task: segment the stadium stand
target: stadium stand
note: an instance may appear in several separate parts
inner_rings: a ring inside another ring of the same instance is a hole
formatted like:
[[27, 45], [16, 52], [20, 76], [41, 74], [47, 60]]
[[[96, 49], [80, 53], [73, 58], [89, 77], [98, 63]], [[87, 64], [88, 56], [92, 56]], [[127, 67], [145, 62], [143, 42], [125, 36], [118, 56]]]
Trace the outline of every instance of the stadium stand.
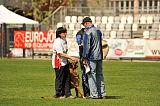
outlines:
[[[93, 24], [102, 31], [103, 35], [104, 38], [109, 39], [117, 39], [115, 38], [122, 39], [135, 38], [139, 38], [150, 39], [148, 38], [154, 39], [158, 39], [160, 35], [160, 16], [156, 15], [141, 15], [133, 16], [130, 14], [128, 15], [116, 16], [112, 15], [108, 16], [89, 16], [92, 20]], [[84, 27], [81, 23], [84, 17], [87, 17], [85, 16], [66, 16], [64, 22], [59, 22], [57, 23], [57, 27], [59, 27], [63, 26], [67, 28], [69, 37], [73, 37], [74, 36], [76, 31], [79, 30]]]
[[[80, 5], [76, 5], [72, 7], [62, 7], [62, 9], [57, 11], [57, 13], [53, 15], [53, 19], [50, 20], [55, 21], [54, 23], [50, 23], [56, 26], [57, 23], [57, 27], [62, 26], [66, 27], [68, 31], [67, 33], [67, 37], [75, 37], [77, 31], [84, 27], [81, 23], [84, 17], [88, 16], [92, 19], [92, 23], [98, 28], [102, 31], [104, 40], [105, 39], [160, 39], [160, 10], [159, 6], [160, 4], [159, 0], [153, 0], [152, 4], [150, 4], [152, 0], [139, 0], [138, 8], [133, 1], [134, 0], [110, 0], [109, 4], [109, 7], [92, 7], [92, 4], [91, 7], [80, 7]], [[154, 6], [156, 2], [154, 1], [158, 1], [157, 7]], [[54, 18], [54, 17], [58, 17], [59, 18]], [[123, 6], [121, 5], [123, 2]]]

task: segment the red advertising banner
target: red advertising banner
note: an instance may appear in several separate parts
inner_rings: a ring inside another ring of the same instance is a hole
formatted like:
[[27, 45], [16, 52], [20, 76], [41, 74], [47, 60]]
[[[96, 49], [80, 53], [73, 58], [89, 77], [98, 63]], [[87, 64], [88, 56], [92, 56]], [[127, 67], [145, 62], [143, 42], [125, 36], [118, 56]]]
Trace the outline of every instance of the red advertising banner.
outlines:
[[54, 32], [40, 31], [14, 31], [14, 48], [21, 48], [36, 49], [51, 49], [55, 38], [55, 34]]

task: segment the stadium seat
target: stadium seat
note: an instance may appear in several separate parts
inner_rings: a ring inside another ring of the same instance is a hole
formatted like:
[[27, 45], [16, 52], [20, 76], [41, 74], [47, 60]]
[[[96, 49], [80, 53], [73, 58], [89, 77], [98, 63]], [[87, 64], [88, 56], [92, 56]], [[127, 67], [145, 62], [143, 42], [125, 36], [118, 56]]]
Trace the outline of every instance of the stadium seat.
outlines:
[[95, 16], [90, 16], [90, 17], [92, 21], [92, 23], [95, 23]]
[[117, 39], [122, 39], [123, 37], [123, 31], [118, 31], [117, 34]]
[[103, 38], [105, 39], [109, 39], [110, 37], [110, 31], [104, 31], [103, 34]]
[[61, 22], [57, 23], [57, 28], [62, 27], [63, 27], [63, 23], [59, 23]]
[[119, 31], [124, 31], [124, 24], [119, 24]]
[[74, 30], [72, 33], [73, 37], [76, 37], [76, 35], [78, 31], [79, 30]]
[[70, 16], [66, 16], [65, 19], [65, 23], [71, 23], [71, 17]]
[[111, 26], [113, 25], [108, 23], [106, 26], [106, 30], [109, 31], [111, 31]]
[[69, 30], [74, 30], [75, 28], [74, 29], [75, 25], [74, 23], [70, 23], [69, 26]]
[[150, 39], [156, 39], [157, 32], [156, 31], [152, 31], [148, 34], [150, 35]]
[[121, 22], [122, 24], [126, 24], [126, 21], [128, 19], [124, 16], [122, 17], [121, 18]]
[[68, 30], [69, 28], [69, 24], [71, 23], [64, 23], [64, 27]]
[[72, 16], [71, 19], [72, 24], [73, 23], [77, 23], [77, 16]]
[[147, 19], [147, 24], [152, 24], [153, 22], [153, 17], [152, 16], [148, 16]]
[[105, 30], [106, 28], [106, 24], [102, 23], [100, 24], [99, 25], [99, 29], [101, 30]]
[[99, 23], [101, 23], [101, 17], [99, 16], [96, 17], [96, 21], [97, 25]]
[[134, 23], [138, 24], [140, 21], [140, 17], [134, 17]]
[[138, 29], [138, 25], [137, 24], [133, 24], [132, 27], [132, 31], [137, 31]]
[[75, 25], [75, 29], [78, 30], [82, 29], [81, 28], [81, 24], [80, 23], [76, 23]]
[[133, 18], [134, 17], [130, 16], [127, 18], [127, 23], [129, 24], [133, 24]]
[[160, 17], [158, 16], [156, 16], [153, 18], [154, 22], [155, 23], [159, 24], [160, 22]]
[[146, 24], [146, 17], [145, 16], [141, 16], [140, 19], [140, 24]]
[[157, 31], [159, 30], [159, 24], [155, 23], [156, 24], [152, 24], [152, 30]]
[[118, 31], [119, 25], [117, 24], [112, 24], [112, 30], [114, 31]]
[[107, 16], [103, 16], [102, 19], [102, 23], [105, 24], [109, 21], [106, 20], [108, 19]]
[[108, 18], [108, 22], [109, 24], [113, 24], [114, 20], [114, 17], [113, 16], [109, 16]]
[[132, 29], [132, 24], [125, 24], [125, 30], [127, 31], [131, 31], [132, 30], [131, 27]]
[[116, 31], [111, 31], [110, 34], [110, 39], [115, 39], [116, 37]]
[[73, 35], [73, 31], [71, 30], [67, 30], [67, 37], [73, 37], [72, 33]]
[[82, 16], [78, 16], [78, 20], [77, 18], [78, 23], [82, 23], [83, 17]]
[[120, 22], [120, 17], [115, 17], [114, 19], [114, 23], [119, 24]]
[[145, 39], [149, 39], [149, 31], [144, 31], [143, 34], [143, 38]]
[[123, 38], [126, 39], [132, 38], [131, 37], [131, 33], [128, 31], [124, 31], [123, 34]]

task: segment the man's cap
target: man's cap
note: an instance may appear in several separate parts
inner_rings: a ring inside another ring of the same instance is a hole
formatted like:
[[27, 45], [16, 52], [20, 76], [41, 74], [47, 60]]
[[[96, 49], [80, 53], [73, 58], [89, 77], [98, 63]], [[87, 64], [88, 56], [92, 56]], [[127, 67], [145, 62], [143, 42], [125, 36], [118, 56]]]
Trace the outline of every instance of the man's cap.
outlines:
[[87, 17], [85, 17], [82, 22], [81, 24], [84, 25], [85, 22], [92, 22], [91, 18]]

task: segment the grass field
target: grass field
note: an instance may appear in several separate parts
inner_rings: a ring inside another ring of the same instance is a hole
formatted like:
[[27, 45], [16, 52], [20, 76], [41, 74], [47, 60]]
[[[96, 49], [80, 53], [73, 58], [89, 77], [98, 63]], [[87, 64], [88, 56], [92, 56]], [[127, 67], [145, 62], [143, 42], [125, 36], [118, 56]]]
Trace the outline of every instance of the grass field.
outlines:
[[[85, 105], [86, 106], [94, 106], [92, 105], [99, 106], [160, 106], [160, 62], [152, 62], [154, 63], [148, 62], [103, 62], [103, 70], [105, 81], [106, 88], [108, 99], [101, 99], [95, 100], [78, 98], [74, 99], [42, 99], [41, 96], [53, 96], [55, 92], [54, 87], [54, 83], [55, 75], [54, 71], [51, 66], [51, 60], [42, 60], [8, 59], [0, 59], [0, 106], [57, 106], [68, 106], [77, 105], [81, 106]], [[72, 94], [75, 95], [74, 90], [72, 90]], [[81, 74], [80, 69], [78, 69], [80, 74]]]

